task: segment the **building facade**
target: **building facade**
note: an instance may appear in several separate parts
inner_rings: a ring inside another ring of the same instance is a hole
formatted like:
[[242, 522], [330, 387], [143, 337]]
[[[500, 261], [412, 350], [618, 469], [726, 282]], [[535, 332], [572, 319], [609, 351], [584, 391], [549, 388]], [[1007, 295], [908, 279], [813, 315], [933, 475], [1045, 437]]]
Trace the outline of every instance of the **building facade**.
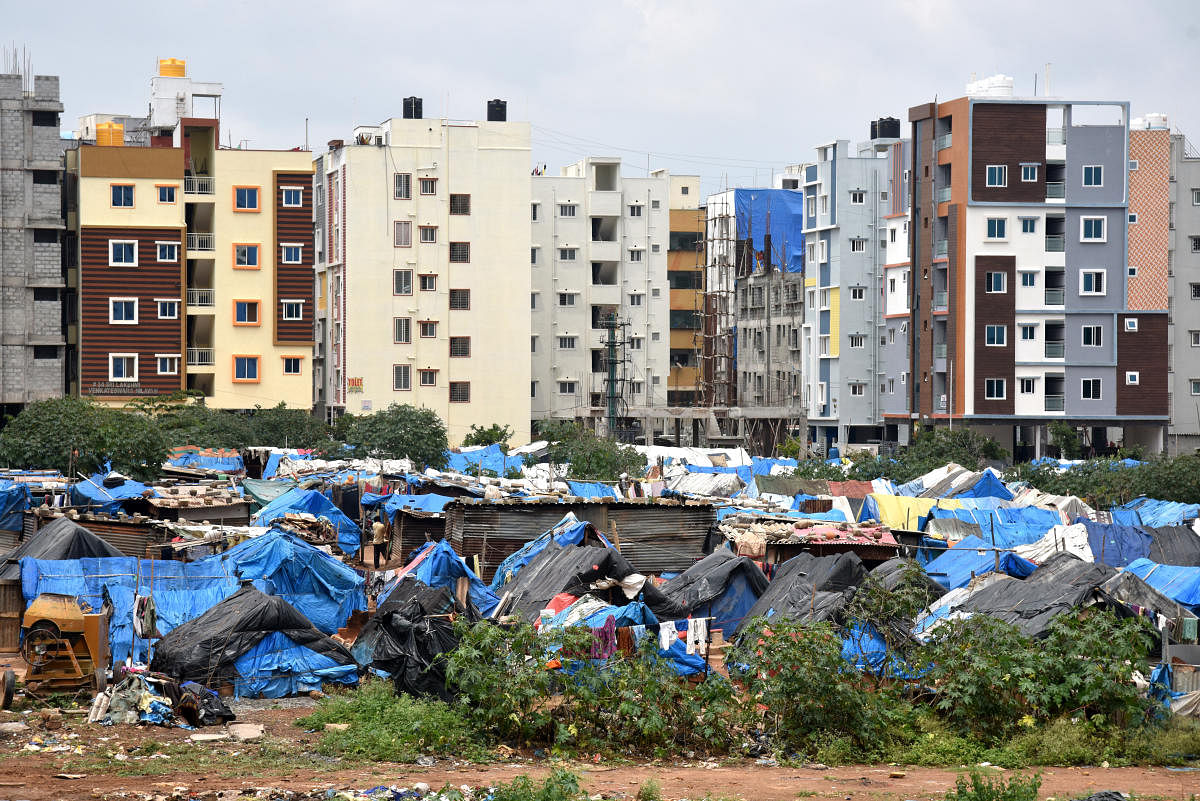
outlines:
[[703, 246], [705, 223], [704, 212], [700, 207], [700, 177], [675, 175], [670, 177], [669, 233], [667, 251], [667, 277], [669, 290], [670, 364], [667, 392], [667, 406], [698, 406], [701, 396], [700, 366], [703, 342], [702, 317], [704, 309], [704, 257]]
[[[1171, 455], [1189, 453], [1200, 447], [1200, 152], [1181, 134], [1170, 134], [1168, 177], [1172, 191], [1167, 213], [1168, 221], [1171, 308], [1171, 375], [1172, 423], [1168, 444]], [[1165, 131], [1166, 119], [1147, 116], [1147, 124]]]
[[306, 409], [312, 407], [312, 157], [304, 150], [274, 151], [220, 148], [220, 119], [196, 114], [219, 114], [220, 84], [191, 82], [181, 61], [164, 60], [151, 84], [151, 114], [126, 136], [122, 122], [85, 118], [85, 125], [94, 125], [97, 142], [82, 142], [67, 158], [72, 181], [68, 204], [76, 245], [75, 279], [78, 287], [77, 372], [72, 391], [109, 403], [123, 403], [134, 398], [190, 391], [214, 409], [247, 409], [277, 405]]
[[1161, 450], [1169, 413], [1165, 261], [1153, 253], [1154, 234], [1131, 216], [1135, 209], [1160, 204], [1163, 187], [1137, 179], [1140, 149], [1157, 147], [1150, 138], [1131, 137], [1127, 103], [1014, 98], [1011, 79], [997, 78], [973, 83], [964, 98], [911, 108], [913, 151], [910, 190], [912, 201], [909, 345], [912, 361], [908, 407], [922, 425], [962, 422], [981, 430], [1019, 458], [1040, 455], [1048, 440], [1048, 425], [1059, 419], [1082, 431], [1086, 444], [1100, 452], [1111, 442], [1143, 445], [1153, 453]]
[[592, 157], [563, 168], [559, 176], [535, 176], [532, 181], [531, 314], [531, 343], [533, 419], [580, 419], [622, 438], [652, 437], [651, 411], [667, 406], [671, 344], [668, 269], [670, 178], [664, 170], [645, 178], [622, 177], [619, 158]]
[[59, 131], [60, 100], [58, 76], [0, 75], [0, 413], [17, 414], [25, 404], [62, 395], [66, 385], [66, 353], [64, 299], [67, 289], [62, 255], [64, 228], [62, 194], [64, 146]]
[[317, 337], [313, 383], [318, 408], [331, 418], [344, 413], [370, 413], [396, 403], [431, 408], [446, 422], [451, 443], [460, 442], [473, 425], [505, 424], [513, 429], [513, 441], [528, 442], [530, 431], [530, 318], [526, 311], [530, 289], [530, 124], [506, 121], [506, 104], [495, 100], [488, 104], [488, 121], [471, 122], [422, 118], [420, 98], [405, 99], [405, 117], [356, 128], [349, 144], [337, 139], [314, 163]]

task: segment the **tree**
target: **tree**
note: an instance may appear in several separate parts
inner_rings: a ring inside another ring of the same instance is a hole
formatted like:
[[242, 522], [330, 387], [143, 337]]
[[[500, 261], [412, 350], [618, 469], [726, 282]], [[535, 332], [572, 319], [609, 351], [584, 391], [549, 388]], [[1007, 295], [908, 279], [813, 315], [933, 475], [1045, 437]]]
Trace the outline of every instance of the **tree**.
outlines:
[[472, 424], [469, 432], [463, 439], [461, 445], [466, 446], [485, 446], [498, 443], [504, 453], [508, 452], [508, 442], [514, 433], [509, 425], [493, 424], [485, 428]]
[[0, 463], [14, 468], [51, 468], [69, 476], [77, 472], [88, 474], [99, 471], [111, 462], [111, 468], [141, 480], [148, 480], [157, 476], [167, 456], [168, 446], [165, 438], [153, 419], [143, 413], [108, 408], [78, 397], [68, 396], [30, 404], [0, 432]]
[[331, 444], [329, 427], [315, 417], [307, 410], [289, 408], [282, 402], [272, 408], [264, 408], [258, 405], [249, 420], [254, 439], [244, 444], [271, 446], [285, 448], [327, 449]]
[[368, 455], [385, 458], [408, 458], [421, 467], [445, 468], [447, 460], [448, 443], [446, 426], [434, 411], [409, 405], [393, 404], [386, 409], [364, 416], [344, 416], [339, 420], [334, 432], [348, 444], [360, 448]]
[[550, 463], [569, 464], [568, 477], [584, 480], [617, 481], [623, 472], [633, 476], [642, 476], [646, 466], [645, 458], [634, 449], [620, 444], [612, 439], [601, 437], [573, 422], [559, 421], [543, 424], [539, 429], [539, 436], [550, 440], [549, 457]]
[[191, 445], [202, 448], [237, 448], [256, 443], [250, 420], [244, 415], [223, 410], [215, 410], [199, 404], [187, 404], [166, 409], [157, 414], [155, 419], [170, 446]]
[[1062, 420], [1055, 420], [1048, 425], [1051, 444], [1059, 449], [1062, 458], [1072, 460], [1082, 458], [1084, 450], [1081, 438], [1075, 427]]

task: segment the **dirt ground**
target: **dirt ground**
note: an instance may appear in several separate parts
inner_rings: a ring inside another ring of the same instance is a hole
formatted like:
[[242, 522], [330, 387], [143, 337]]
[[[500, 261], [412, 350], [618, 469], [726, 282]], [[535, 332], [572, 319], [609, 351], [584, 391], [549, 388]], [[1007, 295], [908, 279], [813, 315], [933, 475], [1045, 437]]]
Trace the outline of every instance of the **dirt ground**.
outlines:
[[[39, 714], [0, 713], [0, 722], [24, 721], [30, 729], [0, 736], [0, 801], [94, 798], [217, 798], [217, 790], [240, 792], [272, 788], [295, 792], [332, 789], [365, 789], [380, 785], [410, 786], [420, 780], [436, 788], [446, 784], [479, 787], [506, 781], [523, 774], [541, 778], [559, 764], [512, 755], [505, 761], [482, 765], [441, 760], [429, 767], [388, 763], [348, 766], [314, 753], [319, 733], [302, 731], [293, 721], [307, 712], [306, 703], [295, 703], [287, 708], [239, 708], [239, 721], [264, 724], [266, 736], [261, 743], [218, 742], [193, 744], [187, 730], [152, 727], [105, 727], [87, 724], [84, 715], [65, 714], [60, 728], [46, 730]], [[766, 766], [750, 761], [717, 764], [692, 761], [673, 763], [613, 764], [602, 761], [561, 765], [580, 774], [589, 793], [607, 798], [632, 798], [645, 780], [656, 780], [665, 799], [703, 799], [706, 795], [761, 801], [792, 801], [804, 797], [861, 800], [939, 799], [954, 783], [958, 770], [869, 765], [821, 769]], [[1200, 770], [1092, 767], [1042, 769], [1042, 798], [1073, 799], [1102, 790], [1118, 790], [1144, 799], [1187, 799], [1200, 792]]]

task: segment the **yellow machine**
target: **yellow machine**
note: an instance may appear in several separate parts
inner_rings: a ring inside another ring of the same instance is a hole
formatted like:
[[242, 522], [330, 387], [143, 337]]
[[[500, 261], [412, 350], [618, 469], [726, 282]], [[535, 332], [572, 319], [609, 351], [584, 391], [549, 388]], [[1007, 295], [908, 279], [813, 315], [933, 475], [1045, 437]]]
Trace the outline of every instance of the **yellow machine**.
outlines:
[[25, 612], [22, 625], [21, 655], [29, 666], [25, 676], [26, 690], [32, 692], [76, 692], [82, 690], [102, 691], [107, 685], [107, 667], [110, 661], [109, 642], [109, 623], [110, 611], [107, 604], [98, 614], [71, 595], [44, 593], [36, 598]]

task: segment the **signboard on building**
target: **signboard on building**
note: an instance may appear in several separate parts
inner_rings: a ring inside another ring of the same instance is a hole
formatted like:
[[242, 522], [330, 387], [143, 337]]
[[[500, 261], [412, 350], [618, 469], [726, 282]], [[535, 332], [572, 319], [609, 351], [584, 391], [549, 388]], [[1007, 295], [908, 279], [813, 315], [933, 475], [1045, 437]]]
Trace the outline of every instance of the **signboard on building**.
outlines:
[[351, 393], [363, 393], [363, 377], [349, 377], [347, 380], [347, 391]]

